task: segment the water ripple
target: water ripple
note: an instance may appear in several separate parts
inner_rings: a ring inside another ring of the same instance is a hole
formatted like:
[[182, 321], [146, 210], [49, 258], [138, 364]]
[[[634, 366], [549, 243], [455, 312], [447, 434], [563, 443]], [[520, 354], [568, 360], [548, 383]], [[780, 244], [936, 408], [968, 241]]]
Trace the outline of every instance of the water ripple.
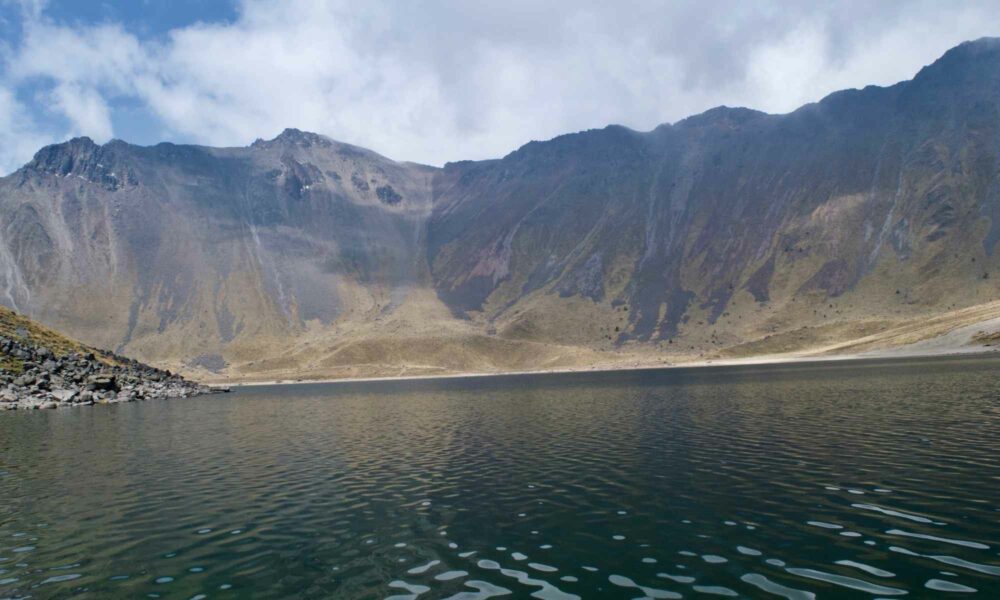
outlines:
[[1000, 461], [1000, 410], [996, 390], [997, 359], [963, 361], [725, 369], [369, 384], [317, 385], [244, 389], [226, 397], [98, 407], [91, 411], [22, 411], [0, 414], [0, 597], [102, 597], [421, 598], [483, 599], [495, 597], [576, 598], [782, 597], [796, 600], [958, 594], [1000, 598]]

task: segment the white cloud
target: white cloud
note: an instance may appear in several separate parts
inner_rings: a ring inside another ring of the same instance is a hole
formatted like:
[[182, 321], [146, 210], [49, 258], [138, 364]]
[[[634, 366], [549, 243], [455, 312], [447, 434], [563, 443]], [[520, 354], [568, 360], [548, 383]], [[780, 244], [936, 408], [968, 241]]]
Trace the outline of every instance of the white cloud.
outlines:
[[[0, 106], [7, 118], [0, 118], [0, 139], [11, 141], [0, 155], [0, 171], [9, 172], [24, 164], [42, 145], [59, 141], [71, 136], [86, 135], [102, 143], [114, 136], [108, 98], [135, 94], [134, 79], [142, 73], [152, 56], [134, 37], [113, 24], [86, 28], [55, 27], [42, 16], [43, 2], [24, 2], [23, 39], [18, 47], [6, 52], [3, 78], [0, 82], [5, 97]], [[32, 90], [31, 85], [40, 81], [48, 85], [45, 90], [29, 93], [35, 106], [29, 107], [16, 98], [18, 89]], [[62, 129], [44, 121], [46, 116], [60, 115], [66, 124]]]
[[41, 18], [25, 20], [24, 39], [9, 67], [9, 77], [21, 81], [35, 77], [49, 78], [57, 82], [103, 87], [108, 93], [129, 93], [133, 77], [147, 67], [147, 61], [154, 59], [157, 51], [153, 46], [142, 47], [136, 37], [122, 29], [120, 25], [105, 24], [89, 27], [59, 26]]
[[785, 35], [755, 49], [748, 60], [747, 88], [750, 105], [773, 112], [787, 112], [838, 90], [869, 85], [890, 85], [912, 77], [919, 69], [935, 60], [946, 51], [962, 42], [992, 34], [1000, 36], [1000, 30], [994, 30], [988, 14], [973, 4], [968, 4], [958, 10], [948, 10], [941, 14], [914, 12], [901, 17], [893, 28], [888, 28], [878, 35], [862, 36], [851, 44], [851, 52], [845, 53], [831, 47], [829, 31], [821, 22], [806, 21]]
[[[40, 81], [50, 88], [51, 109], [68, 123], [67, 135], [82, 133], [103, 141], [113, 135], [110, 101], [126, 98], [144, 105], [170, 139], [218, 145], [243, 145], [291, 126], [319, 132], [399, 158], [437, 164], [451, 159], [499, 157], [529, 140], [616, 122], [644, 130], [721, 104], [746, 106], [781, 113], [841, 88], [902, 81], [959, 42], [991, 33], [993, 5], [989, 0], [948, 5], [922, 0], [901, 4], [849, 0], [818, 6], [811, 2], [677, 2], [666, 5], [650, 0], [617, 3], [513, 0], [502, 4], [429, 1], [424, 3], [243, 0], [237, 20], [230, 23], [195, 24], [150, 42], [114, 23], [87, 26], [51, 22], [38, 2], [25, 12], [24, 41], [10, 53], [4, 84], [10, 89]], [[33, 136], [3, 120], [0, 139]], [[30, 156], [16, 149], [0, 165], [8, 168]]]
[[82, 86], [72, 83], [59, 83], [51, 94], [53, 106], [63, 113], [71, 124], [70, 134], [75, 135], [89, 136], [101, 144], [113, 138], [113, 131], [109, 108], [101, 95], [95, 88]]
[[5, 87], [0, 87], [0, 166], [6, 167], [8, 171], [22, 164], [36, 152], [41, 146], [50, 141], [47, 137], [38, 133], [29, 111], [16, 97], [13, 91]]

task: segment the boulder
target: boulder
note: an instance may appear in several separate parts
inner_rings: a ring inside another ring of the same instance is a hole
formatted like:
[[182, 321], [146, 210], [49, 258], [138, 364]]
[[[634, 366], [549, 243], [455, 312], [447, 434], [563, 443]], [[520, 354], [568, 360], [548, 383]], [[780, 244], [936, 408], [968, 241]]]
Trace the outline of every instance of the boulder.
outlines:
[[118, 387], [117, 378], [112, 375], [94, 375], [87, 378], [86, 389], [90, 391], [117, 391]]
[[77, 390], [65, 389], [56, 389], [51, 391], [51, 395], [55, 398], [61, 402], [70, 402], [74, 400], [78, 394]]

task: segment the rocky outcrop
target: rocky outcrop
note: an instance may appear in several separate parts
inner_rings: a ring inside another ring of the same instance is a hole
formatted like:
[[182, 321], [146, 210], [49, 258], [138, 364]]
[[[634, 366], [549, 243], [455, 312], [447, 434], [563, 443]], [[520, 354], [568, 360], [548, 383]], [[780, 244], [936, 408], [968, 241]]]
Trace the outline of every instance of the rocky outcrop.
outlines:
[[226, 391], [222, 388], [213, 388], [186, 380], [178, 375], [108, 352], [97, 351], [84, 353], [72, 352], [59, 356], [49, 349], [28, 344], [6, 337], [0, 337], [0, 349], [9, 366], [14, 365], [18, 371], [8, 369], [0, 370], [0, 410], [29, 409], [47, 409], [98, 404], [107, 404], [156, 399], [187, 397]]

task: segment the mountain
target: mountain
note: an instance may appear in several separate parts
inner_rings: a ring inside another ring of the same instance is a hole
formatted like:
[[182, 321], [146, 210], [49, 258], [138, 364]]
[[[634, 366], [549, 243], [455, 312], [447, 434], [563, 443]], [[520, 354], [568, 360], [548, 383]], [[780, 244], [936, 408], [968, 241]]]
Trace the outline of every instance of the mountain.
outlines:
[[0, 183], [3, 213], [0, 223], [5, 303], [95, 343], [152, 358], [205, 355], [204, 360], [218, 362], [218, 352], [234, 342], [297, 335], [309, 322], [328, 324], [339, 316], [391, 307], [401, 293], [420, 280], [419, 236], [430, 210], [429, 167], [394, 163], [376, 153], [290, 129], [272, 141], [258, 141], [248, 148], [221, 149], [163, 144], [146, 148], [115, 141], [99, 147], [85, 137], [42, 149], [30, 163]]
[[0, 181], [0, 302], [96, 344], [169, 365], [236, 376], [384, 374], [613, 364], [828, 349], [873, 336], [868, 346], [885, 345], [897, 330], [954, 313], [956, 326], [994, 314], [971, 309], [998, 297], [996, 244], [1000, 239], [1000, 39], [983, 39], [956, 47], [908, 81], [891, 86], [842, 91], [782, 116], [726, 106], [645, 133], [614, 126], [528, 144], [500, 160], [453, 162], [440, 169], [396, 161], [319, 135], [293, 130], [243, 149], [169, 145], [138, 147], [116, 140], [100, 147], [84, 137], [44, 148], [26, 166]]
[[615, 126], [528, 145], [497, 162], [450, 164], [437, 178], [434, 216], [429, 227], [430, 259], [437, 287], [452, 306], [497, 317], [523, 305], [522, 313], [508, 325], [512, 333], [542, 327], [557, 297], [588, 297], [601, 307], [585, 337], [609, 331], [617, 305], [631, 309], [614, 340], [666, 340], [713, 331], [733, 343], [770, 319], [778, 329], [791, 323], [824, 322], [842, 311], [853, 315], [910, 313], [995, 297], [995, 282], [987, 279], [1000, 229], [1000, 110], [1000, 41], [984, 40], [955, 48], [908, 83], [840, 92], [784, 116], [723, 107], [644, 134]]

